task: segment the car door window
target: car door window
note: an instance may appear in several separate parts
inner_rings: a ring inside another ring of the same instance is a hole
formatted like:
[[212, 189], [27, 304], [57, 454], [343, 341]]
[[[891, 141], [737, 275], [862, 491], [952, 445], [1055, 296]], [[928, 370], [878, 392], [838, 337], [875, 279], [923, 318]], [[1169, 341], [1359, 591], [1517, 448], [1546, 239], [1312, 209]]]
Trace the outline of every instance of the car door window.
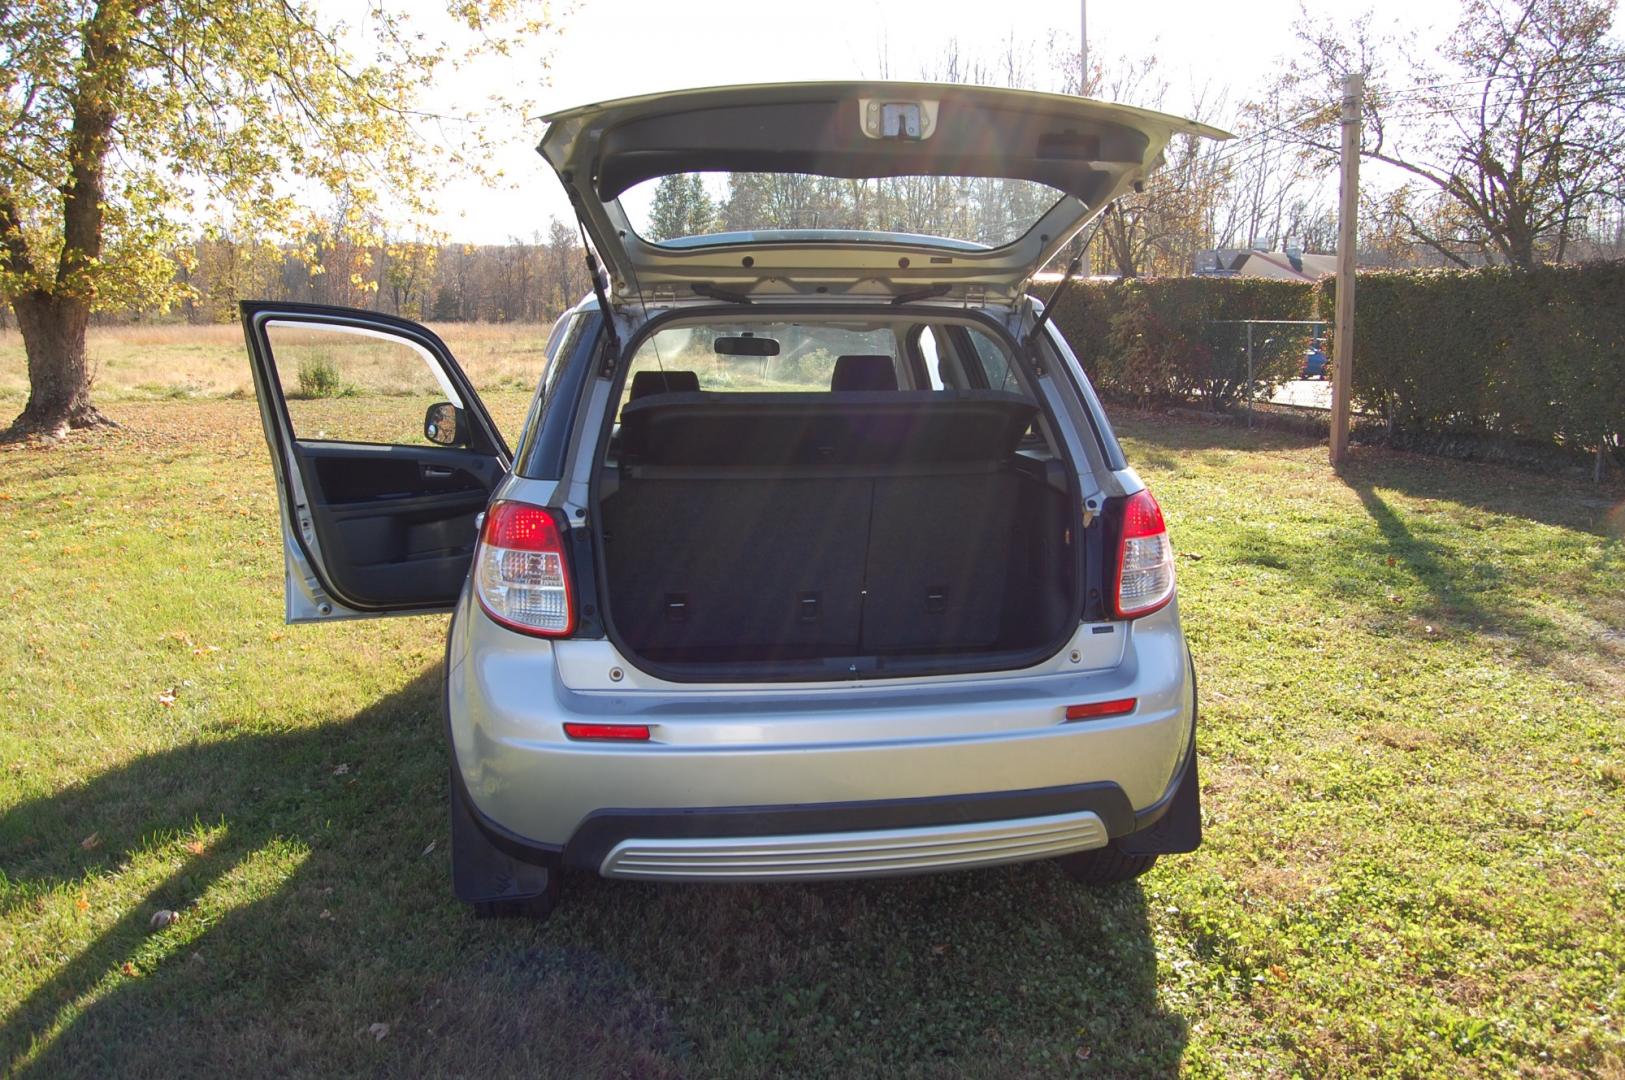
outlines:
[[424, 413], [436, 402], [448, 402], [460, 410], [466, 405], [426, 348], [411, 339], [364, 328], [275, 320], [266, 323], [266, 335], [295, 440], [425, 446]]

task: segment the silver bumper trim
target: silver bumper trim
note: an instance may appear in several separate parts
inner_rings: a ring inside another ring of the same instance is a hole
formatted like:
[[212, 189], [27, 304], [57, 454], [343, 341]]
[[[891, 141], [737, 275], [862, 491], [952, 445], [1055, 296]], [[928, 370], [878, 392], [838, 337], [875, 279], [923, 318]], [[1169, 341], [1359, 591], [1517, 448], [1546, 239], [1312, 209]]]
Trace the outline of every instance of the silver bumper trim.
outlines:
[[1034, 860], [1103, 846], [1109, 840], [1106, 828], [1095, 812], [1083, 812], [1010, 820], [899, 829], [773, 836], [622, 840], [607, 854], [599, 870], [604, 877], [632, 879], [762, 881], [853, 878], [900, 875]]

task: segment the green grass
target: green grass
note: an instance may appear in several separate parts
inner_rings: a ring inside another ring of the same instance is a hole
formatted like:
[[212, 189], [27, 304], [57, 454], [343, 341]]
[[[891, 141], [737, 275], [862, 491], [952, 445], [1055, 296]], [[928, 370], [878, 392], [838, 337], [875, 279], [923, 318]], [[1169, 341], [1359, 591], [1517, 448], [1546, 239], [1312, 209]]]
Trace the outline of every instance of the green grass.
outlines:
[[[129, 402], [112, 410], [125, 430], [56, 447], [0, 450], [0, 509], [8, 525], [0, 629], [0, 1059], [22, 1075], [353, 1074], [1004, 1076], [1133, 1075], [1620, 1075], [1625, 1054], [1625, 552], [1618, 537], [1625, 491], [1361, 448], [1341, 481], [1307, 440], [1199, 424], [1122, 420], [1131, 456], [1163, 501], [1180, 555], [1181, 602], [1201, 677], [1205, 847], [1164, 862], [1139, 884], [1089, 894], [1043, 864], [895, 882], [779, 887], [640, 886], [569, 875], [563, 909], [545, 926], [473, 922], [450, 897], [444, 756], [435, 700], [444, 621], [433, 617], [286, 629], [270, 471], [251, 400]], [[310, 401], [338, 422], [365, 423], [367, 398]], [[503, 393], [493, 403], [511, 430], [526, 395]], [[148, 931], [158, 908], [181, 912], [174, 926]]]

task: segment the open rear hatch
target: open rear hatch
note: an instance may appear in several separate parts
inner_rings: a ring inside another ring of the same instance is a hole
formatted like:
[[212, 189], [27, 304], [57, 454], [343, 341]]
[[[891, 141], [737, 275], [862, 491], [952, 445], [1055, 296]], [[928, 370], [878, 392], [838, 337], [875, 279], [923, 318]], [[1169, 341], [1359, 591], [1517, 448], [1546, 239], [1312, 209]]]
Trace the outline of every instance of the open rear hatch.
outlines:
[[[1021, 296], [1030, 278], [1117, 195], [1159, 166], [1168, 139], [1180, 133], [1228, 139], [1223, 131], [1169, 115], [1076, 97], [973, 86], [888, 82], [830, 82], [723, 87], [624, 99], [553, 113], [539, 150], [558, 173], [609, 270], [616, 294], [675, 299], [718, 294], [755, 299], [818, 295], [886, 298], [960, 294], [994, 301]], [[671, 177], [684, 177], [689, 187], [659, 186]]]

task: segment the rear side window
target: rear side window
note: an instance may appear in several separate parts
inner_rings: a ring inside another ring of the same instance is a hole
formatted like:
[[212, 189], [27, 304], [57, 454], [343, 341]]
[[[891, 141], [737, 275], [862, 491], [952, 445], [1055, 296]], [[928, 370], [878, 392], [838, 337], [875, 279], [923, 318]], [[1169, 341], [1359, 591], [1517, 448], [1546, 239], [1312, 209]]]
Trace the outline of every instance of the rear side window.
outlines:
[[979, 364], [989, 389], [1018, 393], [1025, 393], [1017, 375], [1013, 372], [1011, 358], [1002, 346], [982, 331], [970, 328], [966, 333], [972, 347], [975, 361]]
[[549, 339], [547, 363], [527, 417], [515, 457], [518, 474], [532, 478], [552, 478], [560, 475], [577, 402], [591, 366], [603, 320], [595, 309], [565, 314], [556, 324]]

